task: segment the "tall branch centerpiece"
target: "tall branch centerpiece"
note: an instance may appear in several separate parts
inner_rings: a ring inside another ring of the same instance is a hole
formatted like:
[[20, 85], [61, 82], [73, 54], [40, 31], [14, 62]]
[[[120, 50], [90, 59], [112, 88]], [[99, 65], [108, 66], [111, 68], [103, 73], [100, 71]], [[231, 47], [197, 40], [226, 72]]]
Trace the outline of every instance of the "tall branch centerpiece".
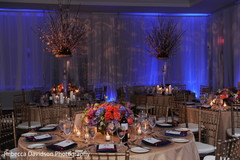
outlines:
[[86, 24], [82, 21], [80, 17], [79, 18], [80, 14], [79, 8], [77, 11], [71, 11], [71, 7], [70, 6], [71, 0], [59, 0], [58, 3], [58, 7], [56, 10], [48, 12], [48, 17], [47, 19], [41, 27], [39, 25], [37, 28], [34, 32], [38, 35], [44, 44], [46, 45], [45, 50], [48, 52], [52, 53], [56, 57], [65, 57], [72, 56], [72, 54], [75, 50], [75, 49], [83, 44], [86, 39], [87, 28]]
[[[153, 24], [152, 30], [151, 31], [147, 33], [146, 43], [149, 47], [148, 52], [155, 57], [160, 60], [162, 59], [165, 60], [173, 56], [175, 52], [178, 48], [180, 44], [181, 38], [184, 32], [180, 29], [177, 28], [177, 24], [178, 25], [175, 21], [171, 20], [161, 19], [163, 18], [158, 18], [157, 24]], [[165, 77], [167, 69], [167, 67], [166, 63], [165, 63], [162, 70], [163, 74], [163, 86], [165, 86]]]

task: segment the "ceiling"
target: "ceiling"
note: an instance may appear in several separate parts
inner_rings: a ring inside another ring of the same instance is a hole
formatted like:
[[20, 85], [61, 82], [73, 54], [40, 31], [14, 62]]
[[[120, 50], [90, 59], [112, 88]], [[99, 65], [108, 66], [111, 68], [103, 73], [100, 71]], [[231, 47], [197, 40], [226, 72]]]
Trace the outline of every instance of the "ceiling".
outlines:
[[[238, 0], [71, 0], [71, 5], [76, 6], [81, 5], [81, 10], [85, 12], [132, 12], [153, 13], [212, 13], [224, 8], [228, 7], [228, 6], [236, 4]], [[44, 9], [44, 10], [57, 8], [56, 7], [57, 2], [58, 4], [58, 0], [0, 0], [0, 8], [17, 9]]]

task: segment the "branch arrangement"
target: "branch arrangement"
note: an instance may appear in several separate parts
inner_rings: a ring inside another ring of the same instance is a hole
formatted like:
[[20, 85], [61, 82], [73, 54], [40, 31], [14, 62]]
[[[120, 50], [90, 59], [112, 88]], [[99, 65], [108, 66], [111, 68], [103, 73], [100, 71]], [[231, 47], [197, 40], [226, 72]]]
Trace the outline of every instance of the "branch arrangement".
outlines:
[[148, 52], [153, 55], [158, 59], [164, 58], [168, 58], [172, 56], [174, 52], [179, 46], [181, 39], [182, 36], [184, 32], [180, 30], [177, 29], [177, 23], [176, 23], [172, 20], [164, 20], [158, 19], [158, 24], [153, 25], [152, 31], [147, 33], [147, 37], [146, 42], [148, 45], [150, 49], [149, 48]]
[[59, 0], [58, 7], [57, 11], [52, 12], [48, 12], [48, 21], [45, 22], [43, 27], [37, 27], [37, 31], [34, 32], [40, 37], [40, 38], [45, 45], [46, 45], [45, 50], [49, 52], [54, 54], [57, 57], [67, 56], [71, 56], [74, 49], [75, 49], [84, 42], [87, 29], [86, 24], [82, 23], [79, 16], [80, 14], [79, 10], [75, 12], [71, 12], [70, 9], [70, 4], [71, 0], [66, 0], [65, 4], [62, 3], [63, 0]]

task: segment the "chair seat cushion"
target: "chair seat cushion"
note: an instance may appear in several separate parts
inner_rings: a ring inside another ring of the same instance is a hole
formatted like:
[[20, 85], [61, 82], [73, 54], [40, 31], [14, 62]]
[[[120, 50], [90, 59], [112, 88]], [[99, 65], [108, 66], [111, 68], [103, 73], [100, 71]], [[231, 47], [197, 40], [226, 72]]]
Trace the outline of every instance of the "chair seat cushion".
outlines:
[[199, 142], [195, 142], [195, 143], [197, 147], [199, 155], [200, 154], [207, 154], [211, 153], [215, 151], [215, 147], [212, 145], [207, 144], [205, 143]]
[[[159, 118], [158, 118], [157, 122], [160, 123], [165, 123], [166, 122], [165, 117], [161, 117]], [[172, 122], [172, 117], [168, 117], [167, 120], [167, 122]], [[177, 122], [178, 118], [179, 117], [174, 117], [174, 122], [176, 120]]]
[[232, 135], [232, 128], [228, 128], [230, 129], [227, 129], [227, 135], [231, 136], [232, 137], [240, 137], [240, 128], [235, 128], [235, 133], [236, 134]]
[[[147, 108], [145, 105], [140, 105], [136, 107], [136, 109], [143, 110]], [[154, 106], [148, 106], [148, 109], [154, 109], [156, 107]]]
[[[207, 155], [209, 156], [205, 156], [203, 160], [215, 160], [216, 157], [212, 155]], [[220, 160], [230, 160], [230, 158], [226, 158], [228, 159], [220, 157]]]
[[[17, 160], [17, 158], [16, 154], [13, 153], [16, 153], [18, 150], [18, 148], [14, 148], [10, 150], [9, 149], [10, 159], [11, 160]], [[3, 154], [1, 155], [2, 159], [5, 159], [5, 154]]]
[[39, 127], [41, 127], [41, 123], [40, 122], [32, 121], [30, 122], [30, 126], [28, 126], [28, 122], [26, 122], [20, 123], [19, 126], [18, 124], [16, 128], [21, 129], [31, 129]]
[[205, 156], [203, 160], [215, 160], [215, 156], [211, 155], [207, 155], [209, 156]]
[[[192, 132], [194, 132], [192, 133], [198, 132], [198, 124], [192, 123], [188, 123], [188, 129]], [[179, 124], [179, 128], [180, 127], [186, 128], [186, 123], [183, 123]]]

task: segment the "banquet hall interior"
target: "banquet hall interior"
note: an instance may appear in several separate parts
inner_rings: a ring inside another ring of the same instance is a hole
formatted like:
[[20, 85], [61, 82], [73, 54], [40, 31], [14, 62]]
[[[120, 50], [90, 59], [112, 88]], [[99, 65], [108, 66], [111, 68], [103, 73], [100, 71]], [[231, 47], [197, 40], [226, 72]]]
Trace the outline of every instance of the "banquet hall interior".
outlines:
[[201, 160], [240, 159], [240, 44], [240, 0], [108, 0], [0, 0], [0, 159], [40, 160], [57, 159], [102, 159], [151, 160]]

